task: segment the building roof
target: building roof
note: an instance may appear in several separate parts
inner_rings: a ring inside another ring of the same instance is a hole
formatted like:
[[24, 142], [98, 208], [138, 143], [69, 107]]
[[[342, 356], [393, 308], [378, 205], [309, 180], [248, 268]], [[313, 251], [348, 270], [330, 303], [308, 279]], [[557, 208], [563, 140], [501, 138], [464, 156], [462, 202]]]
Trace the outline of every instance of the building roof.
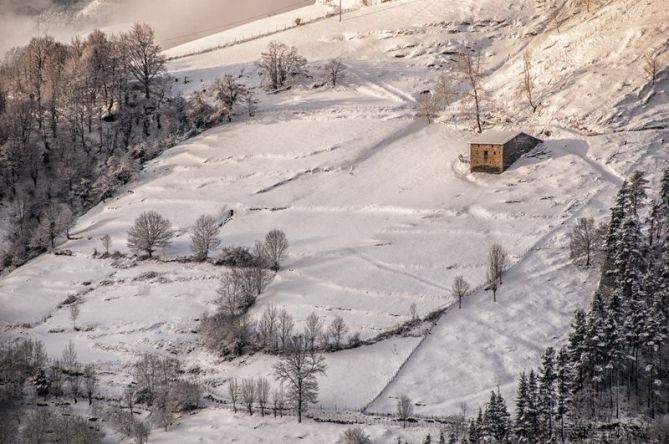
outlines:
[[469, 141], [470, 144], [504, 144], [519, 135], [524, 133], [522, 131], [512, 130], [507, 131], [499, 130], [491, 130], [476, 136]]

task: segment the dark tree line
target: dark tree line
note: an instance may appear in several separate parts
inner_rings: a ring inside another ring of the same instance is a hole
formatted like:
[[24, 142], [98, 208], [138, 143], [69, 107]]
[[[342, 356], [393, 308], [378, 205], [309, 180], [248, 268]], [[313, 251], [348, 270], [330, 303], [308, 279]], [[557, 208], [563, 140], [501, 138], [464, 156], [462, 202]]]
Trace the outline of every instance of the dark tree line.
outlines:
[[[548, 347], [543, 354], [539, 367], [519, 376], [514, 419], [510, 417], [500, 392], [492, 392], [490, 401], [469, 424], [469, 428], [460, 441], [473, 444], [487, 442], [510, 443], [586, 442], [603, 439], [607, 442], [667, 442], [669, 435], [666, 419], [669, 409], [669, 167], [664, 172], [655, 200], [651, 200], [647, 192], [648, 182], [642, 173], [636, 172], [621, 186], [612, 209], [609, 224], [596, 228], [591, 220], [578, 221], [580, 228], [600, 232], [580, 244], [587, 244], [580, 252], [592, 251], [602, 255], [602, 278], [589, 309], [575, 312], [567, 344], [559, 349]], [[634, 425], [629, 418], [648, 427]]]

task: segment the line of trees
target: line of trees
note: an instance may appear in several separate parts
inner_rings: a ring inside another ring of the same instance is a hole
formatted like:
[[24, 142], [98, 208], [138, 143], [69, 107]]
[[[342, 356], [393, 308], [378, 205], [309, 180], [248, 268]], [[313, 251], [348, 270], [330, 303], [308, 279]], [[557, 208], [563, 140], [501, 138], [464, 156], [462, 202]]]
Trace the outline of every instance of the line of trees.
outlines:
[[128, 32], [114, 36], [96, 30], [83, 40], [76, 38], [69, 44], [60, 43], [49, 37], [34, 38], [27, 46], [11, 50], [0, 66], [0, 202], [10, 208], [9, 249], [1, 254], [0, 267], [19, 266], [32, 256], [55, 247], [57, 238], [68, 235], [74, 216], [110, 197], [138, 171], [142, 163], [178, 141], [220, 121], [208, 112], [196, 98], [186, 100], [172, 92], [173, 80], [167, 75], [160, 47], [155, 43], [153, 30], [145, 24], [137, 24]]

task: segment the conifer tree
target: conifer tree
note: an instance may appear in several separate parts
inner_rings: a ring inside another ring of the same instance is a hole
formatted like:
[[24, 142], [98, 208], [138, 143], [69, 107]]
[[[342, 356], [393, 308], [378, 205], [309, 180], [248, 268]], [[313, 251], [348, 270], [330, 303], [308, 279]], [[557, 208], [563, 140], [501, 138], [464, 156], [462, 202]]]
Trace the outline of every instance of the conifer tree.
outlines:
[[542, 363], [540, 371], [540, 376], [538, 404], [538, 409], [540, 414], [542, 430], [546, 438], [550, 439], [553, 435], [553, 418], [555, 411], [555, 384], [557, 377], [555, 370], [555, 352], [552, 347], [548, 347], [545, 351], [542, 357]]
[[572, 371], [571, 371], [569, 355], [567, 349], [564, 347], [560, 349], [557, 358], [557, 371], [556, 378], [557, 391], [556, 412], [556, 419], [560, 421], [560, 438], [563, 443], [565, 440], [565, 418], [569, 411], [571, 401], [572, 381]]

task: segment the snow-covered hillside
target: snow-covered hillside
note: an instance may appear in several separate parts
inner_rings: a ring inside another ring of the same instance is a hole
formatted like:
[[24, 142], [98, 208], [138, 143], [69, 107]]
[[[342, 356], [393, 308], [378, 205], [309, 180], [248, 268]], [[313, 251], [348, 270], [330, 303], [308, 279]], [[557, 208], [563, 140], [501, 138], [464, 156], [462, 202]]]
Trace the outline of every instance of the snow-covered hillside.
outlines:
[[[221, 267], [168, 261], [190, 253], [188, 231], [199, 214], [235, 215], [222, 229], [223, 246], [251, 245], [273, 227], [286, 231], [291, 251], [284, 266], [249, 314], [256, 317], [270, 304], [284, 308], [301, 324], [312, 310], [327, 322], [340, 314], [352, 332], [369, 338], [411, 318], [412, 303], [421, 315], [453, 305], [449, 290], [454, 277], [462, 274], [476, 289], [461, 309], [451, 307], [422, 338], [423, 332], [325, 356], [330, 369], [321, 380], [321, 407], [393, 412], [398, 395], [410, 395], [419, 413], [441, 415], [455, 414], [465, 402], [473, 412], [497, 385], [509, 399], [518, 372], [536, 365], [543, 348], [563, 341], [574, 310], [586, 306], [597, 283], [597, 273], [570, 264], [566, 238], [579, 216], [604, 221], [617, 188], [633, 170], [646, 170], [653, 184], [668, 162], [669, 75], [663, 70], [654, 86], [649, 85], [638, 60], [645, 51], [666, 45], [669, 13], [662, 0], [617, 0], [570, 18], [556, 30], [540, 2], [401, 0], [347, 13], [342, 25], [333, 17], [242, 44], [171, 61], [168, 68], [185, 94], [208, 87], [215, 78], [242, 72], [249, 82], [256, 82], [253, 63], [272, 39], [296, 46], [309, 61], [312, 74], [329, 58], [341, 57], [349, 72], [341, 87], [314, 89], [310, 80], [278, 95], [262, 95], [258, 115], [216, 128], [172, 148], [146, 166], [124, 192], [92, 209], [77, 222], [72, 239], [59, 247], [73, 251], [73, 256], [43, 255], [0, 280], [0, 323], [10, 333], [42, 339], [55, 354], [72, 339], [83, 361], [95, 361], [106, 370], [102, 385], [111, 393], [120, 393], [138, 351], [176, 354], [189, 370], [197, 368], [208, 393], [226, 398], [224, 381], [231, 376], [271, 376], [276, 357], [260, 355], [224, 362], [200, 347], [197, 331], [202, 314], [213, 311]], [[448, 108], [437, 125], [414, 119], [415, 96], [443, 73], [452, 77], [452, 56], [463, 45], [478, 45], [484, 54], [488, 126], [526, 129], [546, 141], [502, 175], [470, 174], [465, 158], [472, 127], [461, 103]], [[136, 216], [149, 209], [170, 218], [179, 235], [158, 261], [96, 259], [91, 256], [105, 234], [112, 237], [112, 249], [127, 252], [126, 233]], [[487, 250], [496, 242], [508, 249], [512, 266], [495, 302], [483, 288]], [[533, 52], [542, 104], [534, 115], [516, 94], [523, 51]], [[184, 430], [210, 438], [210, 412], [179, 425], [180, 432], [160, 434], [160, 442], [176, 442]], [[230, 31], [166, 51], [172, 57], [208, 49], [235, 35]], [[81, 295], [80, 331], [74, 331], [67, 309], [58, 306], [69, 294]], [[225, 412], [220, 429], [240, 427], [240, 422]], [[660, 54], [660, 66], [667, 66], [669, 52]], [[322, 442], [310, 431], [305, 442]]]

